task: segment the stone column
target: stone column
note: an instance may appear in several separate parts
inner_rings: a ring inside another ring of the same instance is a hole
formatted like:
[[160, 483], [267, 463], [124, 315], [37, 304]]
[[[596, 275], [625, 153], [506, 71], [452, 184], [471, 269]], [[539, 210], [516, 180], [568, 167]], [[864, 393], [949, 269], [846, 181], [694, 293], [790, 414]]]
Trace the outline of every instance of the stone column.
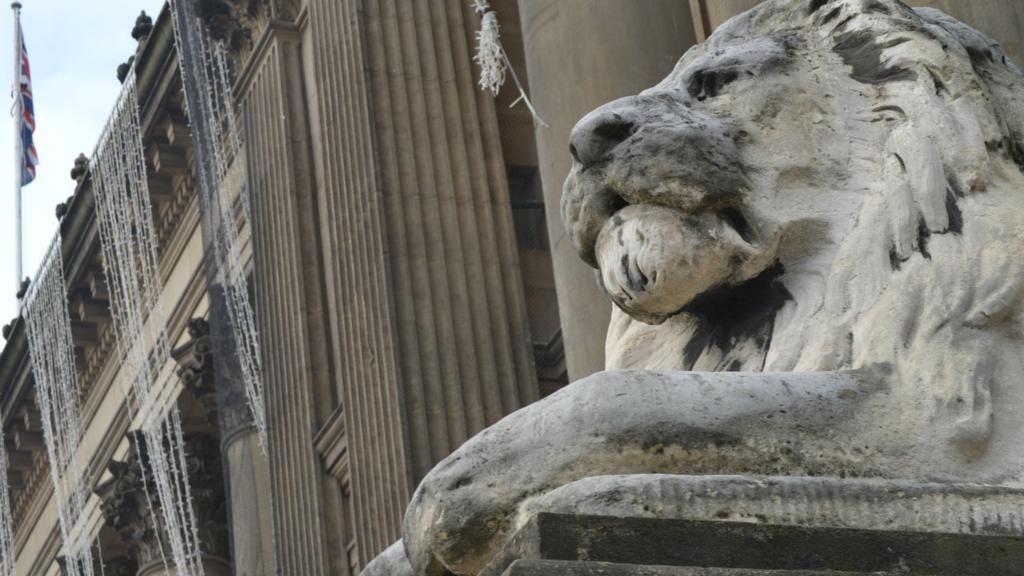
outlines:
[[[189, 322], [188, 331], [192, 340], [171, 353], [179, 366], [178, 373], [184, 385], [206, 410], [208, 420], [221, 430], [221, 451], [228, 504], [228, 515], [232, 546], [231, 558], [238, 574], [249, 576], [274, 575], [273, 542], [269, 472], [265, 455], [259, 445], [258, 434], [240, 375], [240, 369], [233, 345], [234, 339], [226, 315], [223, 291], [219, 285], [211, 285], [208, 290], [211, 322], [198, 318]], [[216, 335], [211, 335], [211, 324], [215, 327]]]
[[299, 28], [276, 20], [270, 22], [238, 83], [241, 105], [241, 124], [247, 137], [247, 155], [252, 211], [251, 233], [253, 250], [256, 318], [261, 337], [270, 465], [270, 492], [274, 495], [273, 518], [277, 571], [281, 575], [325, 576], [328, 572], [324, 525], [324, 484], [326, 480], [313, 445], [313, 435], [319, 421], [326, 420], [336, 403], [331, 390], [321, 280], [322, 276], [312, 183], [307, 110], [304, 101]]
[[310, 0], [307, 82], [315, 147], [314, 158], [318, 197], [319, 225], [332, 347], [330, 351], [343, 410], [319, 430], [318, 442], [332, 471], [348, 471], [356, 565], [371, 559], [400, 537], [404, 509], [418, 480], [444, 457], [481, 429], [539, 397], [504, 162], [493, 97], [477, 88], [473, 56], [479, 20], [466, 0]]
[[565, 351], [570, 382], [604, 369], [604, 344], [611, 307], [595, 282], [594, 272], [579, 259], [564, 231], [559, 213], [562, 188], [571, 163], [568, 147], [570, 131], [583, 115], [604, 103], [648, 88], [668, 74], [682, 55], [694, 43], [693, 24], [689, 4], [681, 0], [636, 0], [595, 3], [591, 0], [519, 0], [529, 82], [533, 103], [550, 128], [536, 128], [536, 135]]

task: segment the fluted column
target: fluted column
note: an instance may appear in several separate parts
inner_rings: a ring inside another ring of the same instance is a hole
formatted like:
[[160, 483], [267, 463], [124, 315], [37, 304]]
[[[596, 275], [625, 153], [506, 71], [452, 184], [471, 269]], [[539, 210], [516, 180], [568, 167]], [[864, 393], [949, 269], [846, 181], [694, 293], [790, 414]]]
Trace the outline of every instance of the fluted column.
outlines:
[[475, 85], [478, 72], [472, 62], [478, 20], [470, 5], [462, 0], [374, 0], [365, 3], [366, 49], [383, 206], [398, 342], [402, 395], [409, 429], [410, 463], [414, 480], [421, 479], [435, 463], [480, 430], [538, 397], [505, 168], [493, 98]]
[[592, 270], [579, 259], [564, 231], [559, 212], [562, 187], [571, 165], [568, 145], [570, 130], [583, 115], [606, 102], [649, 88], [669, 73], [682, 55], [694, 42], [693, 23], [688, 3], [680, 0], [655, 0], [602, 2], [598, 8], [591, 0], [519, 0], [519, 5], [531, 95], [535, 106], [550, 128], [537, 127], [536, 136], [565, 352], [570, 381], [604, 369], [604, 345], [611, 308], [607, 298], [599, 290]]
[[[349, 479], [347, 489], [352, 511], [351, 525], [338, 532], [352, 532], [355, 566], [374, 556], [376, 549], [399, 538], [404, 510], [414, 486], [407, 463], [409, 455], [402, 413], [397, 359], [383, 209], [376, 175], [362, 28], [357, 0], [310, 0], [310, 28], [312, 57], [309, 76], [317, 106], [313, 120], [320, 142], [315, 153], [329, 317], [334, 346], [331, 352], [337, 371], [337, 385], [343, 408], [320, 436], [344, 437], [346, 467]], [[338, 548], [350, 546], [351, 542], [338, 542]], [[333, 469], [341, 464], [328, 462]]]
[[299, 30], [292, 25], [274, 22], [259, 44], [240, 82], [242, 122], [245, 131], [253, 216], [251, 230], [255, 265], [254, 284], [257, 322], [261, 337], [269, 442], [270, 490], [275, 500], [272, 513], [278, 574], [321, 576], [328, 575], [323, 514], [327, 512], [322, 491], [323, 474], [312, 441], [321, 408], [329, 411], [335, 403], [329, 392], [330, 377], [327, 360], [318, 236], [310, 170], [308, 121], [304, 98]]
[[315, 152], [325, 277], [333, 346], [331, 353], [345, 412], [320, 432], [328, 453], [343, 425], [350, 486], [356, 556], [365, 563], [400, 536], [402, 515], [413, 487], [437, 462], [478, 431], [538, 397], [506, 175], [493, 99], [478, 89], [472, 60], [478, 19], [465, 0], [310, 0], [312, 125], [319, 144]]

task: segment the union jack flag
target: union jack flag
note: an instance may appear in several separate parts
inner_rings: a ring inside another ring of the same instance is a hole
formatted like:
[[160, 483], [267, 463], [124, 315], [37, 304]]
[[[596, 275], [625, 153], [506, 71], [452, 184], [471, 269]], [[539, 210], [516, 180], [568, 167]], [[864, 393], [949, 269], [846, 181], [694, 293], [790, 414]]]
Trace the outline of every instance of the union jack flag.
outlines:
[[22, 121], [21, 137], [22, 143], [22, 185], [26, 185], [32, 182], [36, 176], [36, 168], [39, 163], [36, 148], [33, 141], [33, 137], [36, 126], [35, 120], [31, 76], [31, 70], [23, 33], [19, 21], [18, 32], [20, 39], [20, 78], [19, 82], [20, 88], [19, 92]]

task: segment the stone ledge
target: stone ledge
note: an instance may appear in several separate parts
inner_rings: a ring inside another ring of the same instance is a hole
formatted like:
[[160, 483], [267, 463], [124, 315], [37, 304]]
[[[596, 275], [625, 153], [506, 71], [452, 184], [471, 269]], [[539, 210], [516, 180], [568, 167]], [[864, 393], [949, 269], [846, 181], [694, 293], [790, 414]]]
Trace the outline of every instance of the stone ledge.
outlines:
[[524, 517], [528, 518], [540, 512], [575, 515], [746, 522], [747, 523], [832, 528], [1024, 537], [1024, 491], [1008, 487], [963, 483], [936, 483], [897, 480], [814, 477], [697, 476], [675, 475], [632, 475], [628, 476], [597, 476], [575, 482], [544, 495], [527, 506]]
[[[1024, 563], [1024, 537], [1005, 535], [951, 534], [774, 525], [738, 522], [643, 518], [623, 518], [542, 513], [535, 516], [480, 576], [499, 576], [506, 573], [516, 560], [538, 560], [685, 567], [699, 566], [749, 570], [806, 571], [816, 574], [839, 572], [958, 576], [1018, 576]], [[592, 571], [579, 574], [600, 574]]]
[[743, 569], [646, 566], [589, 562], [576, 562], [541, 560], [518, 560], [509, 567], [503, 576], [719, 576], [884, 576], [880, 573], [866, 573], [807, 571], [750, 570]]

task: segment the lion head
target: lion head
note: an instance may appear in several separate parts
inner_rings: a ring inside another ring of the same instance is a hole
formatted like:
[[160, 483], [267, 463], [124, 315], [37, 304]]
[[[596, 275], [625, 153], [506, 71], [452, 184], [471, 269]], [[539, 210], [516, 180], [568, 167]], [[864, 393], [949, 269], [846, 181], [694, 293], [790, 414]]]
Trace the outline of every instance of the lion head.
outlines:
[[598, 270], [599, 282], [617, 306], [607, 340], [608, 367], [721, 371], [822, 371], [887, 365], [905, 398], [931, 418], [955, 423], [950, 432], [967, 447], [990, 437], [993, 390], [1024, 380], [1024, 306], [1024, 77], [993, 40], [936, 10], [910, 8], [897, 0], [771, 0], [725, 24], [705, 43], [690, 50], [663, 82], [637, 96], [615, 101], [582, 118], [571, 136], [573, 167], [565, 186], [561, 212], [568, 234], [582, 258]]

